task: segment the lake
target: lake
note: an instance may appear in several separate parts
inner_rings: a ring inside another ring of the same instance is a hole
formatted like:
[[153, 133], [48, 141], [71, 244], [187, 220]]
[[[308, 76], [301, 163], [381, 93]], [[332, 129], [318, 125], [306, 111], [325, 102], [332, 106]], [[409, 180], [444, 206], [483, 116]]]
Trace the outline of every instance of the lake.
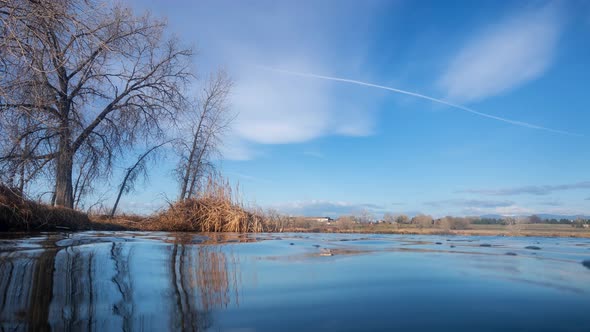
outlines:
[[74, 331], [139, 331], [143, 330], [238, 331], [590, 331], [590, 268], [582, 263], [590, 258], [590, 240], [573, 238], [544, 238], [339, 234], [188, 234], [137, 232], [86, 232], [70, 234], [51, 233], [23, 236], [3, 234], [0, 240], [0, 330], [5, 331], [37, 330]]

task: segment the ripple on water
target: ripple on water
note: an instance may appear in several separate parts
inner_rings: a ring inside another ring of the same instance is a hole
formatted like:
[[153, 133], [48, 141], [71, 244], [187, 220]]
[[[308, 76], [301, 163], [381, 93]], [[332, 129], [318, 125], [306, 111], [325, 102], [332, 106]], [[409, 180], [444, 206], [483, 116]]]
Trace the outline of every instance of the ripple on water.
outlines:
[[[413, 236], [300, 234], [235, 234], [87, 232], [70, 234], [47, 234], [37, 237], [0, 240], [0, 330], [68, 330], [141, 330], [146, 326], [154, 330], [212, 330], [301, 331], [311, 326], [326, 330], [472, 331], [475, 325], [489, 331], [515, 330], [546, 331], [561, 330], [578, 331], [587, 326], [590, 303], [590, 260], [584, 243], [579, 240], [560, 239], [559, 247], [550, 239], [479, 237], [450, 239], [446, 236]], [[529, 251], [524, 247], [535, 244], [544, 249]], [[509, 313], [498, 319], [494, 312]]]

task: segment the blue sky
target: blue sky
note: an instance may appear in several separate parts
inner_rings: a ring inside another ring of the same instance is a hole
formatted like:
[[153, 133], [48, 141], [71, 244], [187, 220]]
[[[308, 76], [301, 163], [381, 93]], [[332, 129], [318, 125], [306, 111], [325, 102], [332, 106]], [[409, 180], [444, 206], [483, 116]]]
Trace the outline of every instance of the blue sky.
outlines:
[[[379, 214], [383, 212], [444, 215], [559, 213], [564, 214], [590, 214], [590, 99], [588, 93], [590, 58], [590, 4], [583, 1], [552, 2], [492, 1], [159, 1], [138, 0], [131, 3], [138, 11], [148, 10], [169, 20], [170, 31], [198, 50], [194, 68], [201, 77], [223, 65], [236, 81], [230, 105], [238, 115], [223, 145], [222, 171], [234, 182], [238, 182], [247, 202], [293, 214], [335, 215], [367, 209]], [[171, 172], [171, 158], [162, 159], [150, 181], [122, 204], [126, 209], [146, 210], [163, 205], [164, 197], [173, 198], [178, 194]], [[520, 125], [485, 117], [431, 101], [368, 86], [317, 78], [312, 75], [349, 79], [417, 93], [464, 106], [494, 117], [524, 123]], [[550, 129], [534, 129], [531, 125]]]

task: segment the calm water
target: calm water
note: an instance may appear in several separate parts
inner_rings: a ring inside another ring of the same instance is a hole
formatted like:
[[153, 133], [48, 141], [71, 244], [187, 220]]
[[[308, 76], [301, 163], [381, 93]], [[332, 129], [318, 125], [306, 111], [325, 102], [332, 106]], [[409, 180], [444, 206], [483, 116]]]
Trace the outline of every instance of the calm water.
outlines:
[[[581, 263], [590, 259], [590, 241], [586, 239], [567, 239], [430, 236], [297, 234], [223, 235], [152, 233], [89, 232], [73, 234], [44, 234], [33, 237], [0, 239], [0, 327], [1, 331], [26, 330], [82, 330], [103, 331], [118, 330], [307, 331], [315, 330], [362, 331], [590, 331], [590, 269]], [[535, 245], [539, 249], [525, 249]]]

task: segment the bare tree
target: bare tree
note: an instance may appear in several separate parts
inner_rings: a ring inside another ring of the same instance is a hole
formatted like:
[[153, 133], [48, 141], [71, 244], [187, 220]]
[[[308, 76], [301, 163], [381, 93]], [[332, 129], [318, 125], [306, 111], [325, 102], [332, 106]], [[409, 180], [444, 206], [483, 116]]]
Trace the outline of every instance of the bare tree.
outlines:
[[[95, 0], [14, 0], [1, 2], [0, 13], [2, 41], [0, 45], [0, 134], [8, 137], [0, 153], [0, 166], [13, 169], [15, 165], [32, 165], [27, 176], [49, 167], [55, 182], [55, 205], [74, 207], [73, 175], [75, 162], [91, 162], [93, 169], [101, 169], [103, 175], [110, 172], [113, 160], [139, 139], [148, 139], [162, 134], [163, 121], [175, 118], [178, 110], [184, 107], [183, 89], [191, 76], [188, 64], [192, 54], [190, 50], [179, 48], [177, 40], [165, 37], [165, 23], [148, 15], [137, 16], [129, 9], [110, 2]], [[80, 182], [93, 178], [86, 172], [81, 172]], [[16, 129], [9, 129], [17, 118], [23, 125]]]
[[543, 221], [543, 219], [537, 215], [532, 215], [527, 219], [529, 219], [529, 223], [535, 224], [542, 223]]
[[525, 218], [516, 216], [514, 217], [505, 217], [504, 219], [504, 223], [506, 224], [508, 229], [511, 233], [516, 234], [520, 233], [523, 229], [524, 228], [524, 224], [528, 221], [527, 218]]
[[336, 225], [337, 223], [338, 228], [343, 231], [348, 230], [354, 230], [355, 221], [355, 217], [353, 216], [340, 216], [337, 220]]
[[369, 223], [375, 221], [375, 218], [372, 212], [367, 209], [363, 209], [356, 213], [355, 218], [358, 222], [363, 223]]
[[392, 213], [388, 212], [383, 215], [383, 221], [388, 224], [394, 224], [396, 218]]
[[406, 215], [402, 214], [395, 217], [395, 221], [399, 224], [408, 224], [410, 221], [409, 217]]
[[451, 230], [460, 230], [469, 228], [470, 220], [469, 218], [461, 217], [457, 217], [447, 216], [438, 220], [438, 225], [444, 229], [448, 231]]
[[135, 182], [140, 174], [144, 174], [144, 178], [147, 178], [147, 167], [146, 162], [153, 152], [165, 145], [171, 142], [170, 140], [165, 142], [161, 143], [150, 148], [140, 155], [135, 163], [131, 167], [127, 168], [116, 199], [110, 214], [112, 218], [115, 214], [116, 210], [123, 193], [127, 193], [133, 190]]
[[415, 216], [411, 219], [411, 223], [416, 225], [421, 229], [425, 227], [432, 227], [433, 222], [433, 218], [431, 216], [427, 215], [420, 214]]
[[219, 152], [220, 140], [227, 129], [233, 117], [229, 108], [228, 97], [233, 83], [225, 71], [221, 70], [211, 76], [197, 98], [197, 107], [195, 112], [189, 113], [191, 137], [183, 140], [180, 148], [181, 152], [181, 160], [177, 170], [180, 176], [180, 200], [192, 197], [199, 189], [200, 182], [213, 167], [212, 157]]

